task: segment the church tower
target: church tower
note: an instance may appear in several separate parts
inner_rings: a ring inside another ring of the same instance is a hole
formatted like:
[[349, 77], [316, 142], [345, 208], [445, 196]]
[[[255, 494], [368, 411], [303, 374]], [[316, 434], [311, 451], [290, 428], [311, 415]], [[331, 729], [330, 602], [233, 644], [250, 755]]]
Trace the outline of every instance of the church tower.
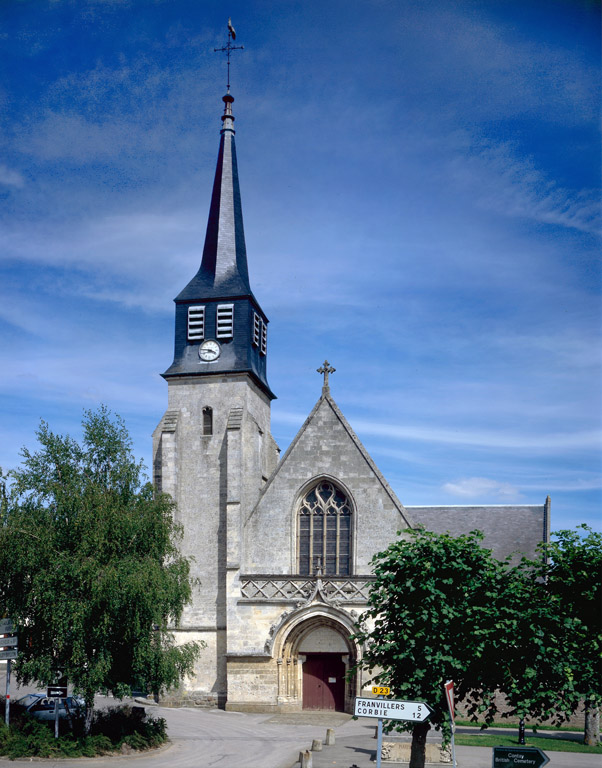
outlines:
[[227, 592], [228, 574], [236, 573], [240, 566], [242, 526], [245, 514], [254, 506], [262, 488], [278, 461], [278, 450], [270, 431], [270, 404], [273, 397], [266, 376], [268, 320], [252, 292], [249, 280], [234, 135], [233, 96], [225, 94], [220, 144], [201, 265], [197, 273], [176, 298], [174, 360], [163, 376], [168, 382], [168, 407], [153, 435], [154, 480], [157, 489], [170, 494], [177, 505], [177, 520], [185, 530], [181, 551], [192, 560], [191, 576], [196, 579], [192, 603], [186, 610], [176, 634], [182, 641], [201, 640], [206, 643], [193, 680], [187, 682], [196, 703], [222, 704], [226, 696], [226, 672]]

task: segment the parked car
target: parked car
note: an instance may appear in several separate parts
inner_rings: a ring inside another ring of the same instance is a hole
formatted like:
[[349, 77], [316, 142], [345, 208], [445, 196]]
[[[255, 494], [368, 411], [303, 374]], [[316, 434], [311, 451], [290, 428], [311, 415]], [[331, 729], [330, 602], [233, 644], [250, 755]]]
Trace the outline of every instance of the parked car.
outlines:
[[[15, 704], [24, 708], [24, 710], [38, 720], [47, 721], [55, 720], [55, 700], [47, 697], [45, 693], [29, 693], [14, 702]], [[77, 715], [85, 705], [84, 700], [77, 697], [69, 696], [65, 699], [59, 699], [59, 718], [64, 719], [68, 717], [67, 708], [72, 716]]]

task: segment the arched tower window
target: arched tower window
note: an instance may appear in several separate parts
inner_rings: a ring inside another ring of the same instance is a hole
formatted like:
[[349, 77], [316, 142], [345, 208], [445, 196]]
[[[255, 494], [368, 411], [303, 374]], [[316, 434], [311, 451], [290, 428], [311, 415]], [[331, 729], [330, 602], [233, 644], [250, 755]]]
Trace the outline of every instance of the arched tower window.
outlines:
[[209, 436], [213, 434], [213, 411], [211, 407], [207, 406], [202, 409], [202, 432], [203, 436]]
[[298, 565], [300, 574], [314, 575], [320, 565], [325, 575], [349, 575], [351, 568], [351, 505], [344, 493], [330, 481], [321, 481], [303, 498], [298, 515]]

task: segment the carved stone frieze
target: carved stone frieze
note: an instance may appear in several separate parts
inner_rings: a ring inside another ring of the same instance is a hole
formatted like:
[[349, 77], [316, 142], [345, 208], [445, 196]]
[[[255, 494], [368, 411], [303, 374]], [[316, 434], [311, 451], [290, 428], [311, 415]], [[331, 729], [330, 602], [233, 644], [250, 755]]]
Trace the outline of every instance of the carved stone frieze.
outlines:
[[370, 577], [294, 577], [278, 576], [241, 576], [241, 601], [266, 602], [283, 602], [301, 605], [317, 597], [325, 602], [336, 604], [361, 604], [367, 602], [370, 585], [374, 580]]

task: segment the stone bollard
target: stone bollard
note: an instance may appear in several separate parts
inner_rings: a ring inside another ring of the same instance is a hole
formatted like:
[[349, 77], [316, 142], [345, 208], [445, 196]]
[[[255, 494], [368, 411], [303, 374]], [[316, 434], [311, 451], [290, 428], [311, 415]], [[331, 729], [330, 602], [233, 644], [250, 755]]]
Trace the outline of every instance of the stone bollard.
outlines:
[[323, 747], [322, 740], [320, 739], [315, 739], [312, 741], [312, 745], [311, 750], [314, 751], [322, 751], [322, 745]]
[[325, 745], [330, 746], [335, 745], [335, 732], [333, 728], [328, 728], [326, 731]]
[[313, 768], [313, 764], [311, 752], [307, 750], [301, 753], [300, 751], [299, 760], [301, 768]]

